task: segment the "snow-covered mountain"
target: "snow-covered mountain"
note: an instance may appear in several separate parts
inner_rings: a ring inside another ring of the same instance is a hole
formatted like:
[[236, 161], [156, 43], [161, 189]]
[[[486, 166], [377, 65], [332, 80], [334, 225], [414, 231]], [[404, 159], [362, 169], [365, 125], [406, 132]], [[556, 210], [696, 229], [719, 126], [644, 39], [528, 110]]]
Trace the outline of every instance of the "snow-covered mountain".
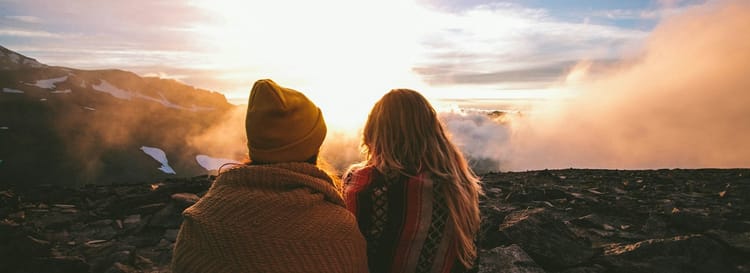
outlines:
[[49, 66], [0, 46], [0, 184], [15, 184], [33, 181], [40, 183], [63, 184], [146, 182], [176, 175], [185, 176], [206, 174], [206, 163], [215, 160], [205, 155], [208, 151], [201, 151], [189, 143], [189, 138], [199, 134], [222, 119], [233, 107], [222, 94], [192, 87], [174, 80], [139, 76], [130, 72], [119, 70], [86, 70]]

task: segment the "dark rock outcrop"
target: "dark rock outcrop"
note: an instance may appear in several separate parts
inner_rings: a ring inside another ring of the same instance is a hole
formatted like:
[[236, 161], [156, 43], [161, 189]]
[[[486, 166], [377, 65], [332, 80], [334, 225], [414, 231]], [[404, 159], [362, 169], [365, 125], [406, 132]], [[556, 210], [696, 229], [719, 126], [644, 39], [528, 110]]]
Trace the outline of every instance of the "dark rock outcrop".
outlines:
[[[750, 226], [749, 204], [746, 197], [750, 195], [750, 169], [727, 170], [706, 169], [698, 170], [649, 170], [645, 171], [583, 170], [570, 169], [484, 174], [483, 179], [486, 194], [480, 204], [483, 216], [480, 247], [486, 250], [519, 245], [545, 272], [750, 272], [748, 249]], [[487, 257], [483, 255], [483, 265], [487, 266]]]
[[[530, 273], [553, 272], [576, 273], [633, 272], [750, 272], [750, 202], [750, 170], [664, 170], [640, 171], [576, 170], [571, 169], [484, 174], [483, 179], [486, 195], [480, 199], [483, 221], [480, 236], [480, 272], [507, 272]], [[82, 188], [38, 185], [33, 187], [0, 189], [0, 272], [170, 272], [168, 267], [184, 208], [194, 204], [210, 186], [214, 177], [203, 176], [189, 179], [167, 180], [152, 184], [86, 186]]]
[[198, 194], [205, 191], [211, 184], [213, 177], [203, 176], [190, 179], [168, 180], [153, 184], [96, 186], [92, 185], [78, 189], [65, 188], [56, 186], [39, 186], [11, 189], [0, 191], [0, 202], [4, 211], [8, 211], [0, 222], [0, 272], [16, 273], [27, 272], [167, 272], [173, 246], [182, 218], [181, 211], [198, 200]]
[[545, 271], [532, 259], [528, 255], [522, 248], [517, 245], [511, 245], [507, 247], [499, 247], [489, 250], [482, 250], [480, 254], [482, 258], [479, 271], [481, 273], [499, 272], [512, 273], [544, 273]]

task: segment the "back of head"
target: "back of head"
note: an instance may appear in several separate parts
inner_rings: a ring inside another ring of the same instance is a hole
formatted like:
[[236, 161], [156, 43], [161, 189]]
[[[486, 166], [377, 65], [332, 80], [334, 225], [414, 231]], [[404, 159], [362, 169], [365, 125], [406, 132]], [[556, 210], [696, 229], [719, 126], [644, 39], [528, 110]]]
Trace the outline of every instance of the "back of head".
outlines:
[[369, 115], [363, 133], [363, 145], [367, 154], [366, 164], [387, 175], [401, 174], [411, 176], [421, 173], [427, 173], [446, 185], [443, 190], [453, 226], [456, 233], [456, 252], [460, 261], [465, 267], [470, 268], [477, 254], [473, 239], [479, 228], [480, 220], [478, 204], [478, 198], [481, 191], [479, 180], [469, 167], [467, 161], [451, 141], [431, 104], [418, 92], [407, 89], [394, 89], [382, 97], [375, 105]]
[[268, 79], [263, 79], [255, 82], [249, 98], [246, 120], [246, 129], [250, 160], [255, 163], [303, 162], [315, 157], [318, 153], [320, 146], [325, 138], [327, 130], [321, 110], [303, 94], [295, 90], [283, 87]]
[[439, 121], [435, 110], [423, 96], [414, 90], [406, 89], [394, 89], [382, 97], [375, 105], [369, 115], [363, 134], [363, 143], [368, 155], [368, 161], [381, 171], [395, 171], [413, 175], [420, 171], [435, 166], [425, 166], [428, 155], [436, 151], [434, 149], [448, 148], [450, 144], [443, 127]]

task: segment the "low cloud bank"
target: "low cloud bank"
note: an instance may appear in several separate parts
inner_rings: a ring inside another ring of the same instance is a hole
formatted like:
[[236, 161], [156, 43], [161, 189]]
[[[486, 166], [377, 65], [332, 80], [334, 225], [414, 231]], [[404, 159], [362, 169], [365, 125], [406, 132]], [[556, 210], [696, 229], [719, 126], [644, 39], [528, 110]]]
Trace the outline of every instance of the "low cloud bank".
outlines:
[[578, 94], [574, 99], [555, 105], [537, 106], [557, 110], [537, 113], [515, 123], [511, 140], [508, 169], [529, 169], [574, 167], [639, 169], [644, 168], [750, 167], [750, 106], [750, 77], [746, 76], [750, 68], [750, 36], [741, 34], [750, 31], [750, 3], [743, 1], [713, 1], [666, 19], [651, 33], [640, 60], [612, 67], [604, 74], [578, 76], [578, 81], [566, 83], [562, 88], [572, 90]]

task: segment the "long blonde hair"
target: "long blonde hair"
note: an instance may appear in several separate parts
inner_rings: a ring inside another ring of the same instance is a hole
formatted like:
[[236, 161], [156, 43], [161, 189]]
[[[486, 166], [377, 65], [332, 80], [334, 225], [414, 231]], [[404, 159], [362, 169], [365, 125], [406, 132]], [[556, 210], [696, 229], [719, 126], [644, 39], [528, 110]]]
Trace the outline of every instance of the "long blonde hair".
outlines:
[[467, 268], [471, 268], [477, 253], [474, 243], [474, 238], [480, 227], [480, 214], [477, 200], [482, 192], [479, 179], [472, 171], [463, 155], [450, 140], [433, 107], [420, 93], [407, 89], [394, 89], [382, 97], [374, 106], [364, 127], [362, 144], [366, 157], [365, 165], [370, 166], [387, 175], [402, 174], [409, 176], [414, 176], [420, 173], [429, 173], [439, 180], [447, 182], [443, 189], [452, 224], [457, 236], [455, 247], [460, 262]]

